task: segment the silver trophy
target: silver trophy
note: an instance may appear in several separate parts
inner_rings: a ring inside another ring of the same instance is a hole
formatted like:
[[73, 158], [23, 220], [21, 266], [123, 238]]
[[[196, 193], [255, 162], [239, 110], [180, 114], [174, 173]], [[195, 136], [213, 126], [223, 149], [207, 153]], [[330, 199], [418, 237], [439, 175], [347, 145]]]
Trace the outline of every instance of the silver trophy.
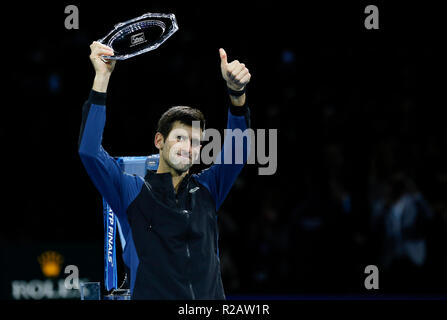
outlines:
[[151, 13], [147, 13], [139, 17], [115, 25], [114, 29], [104, 37], [98, 41], [110, 47], [114, 50], [114, 56], [103, 56], [104, 59], [113, 60], [124, 60], [156, 49], [170, 37], [174, 33], [178, 30], [177, 22], [174, 14]]

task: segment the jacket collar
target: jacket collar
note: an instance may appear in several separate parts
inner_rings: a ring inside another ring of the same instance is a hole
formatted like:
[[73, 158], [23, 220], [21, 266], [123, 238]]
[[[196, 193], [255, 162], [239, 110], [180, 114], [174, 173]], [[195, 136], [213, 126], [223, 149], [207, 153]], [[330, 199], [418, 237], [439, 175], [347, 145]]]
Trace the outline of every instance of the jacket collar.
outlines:
[[[156, 171], [148, 170], [146, 176], [145, 175], [145, 180], [150, 183], [151, 186], [160, 191], [166, 192], [170, 192], [175, 193], [174, 188], [172, 182], [172, 177], [170, 173], [156, 173]], [[179, 192], [187, 185], [191, 175], [188, 173], [182, 180], [178, 189]]]

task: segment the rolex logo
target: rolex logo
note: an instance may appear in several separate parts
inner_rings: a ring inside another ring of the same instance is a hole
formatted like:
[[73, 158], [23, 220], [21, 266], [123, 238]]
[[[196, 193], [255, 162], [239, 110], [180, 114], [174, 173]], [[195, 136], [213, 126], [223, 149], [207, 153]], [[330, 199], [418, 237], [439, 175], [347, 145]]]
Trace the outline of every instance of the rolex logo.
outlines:
[[62, 267], [63, 259], [62, 255], [57, 252], [53, 251], [46, 251], [39, 256], [37, 260], [41, 266], [41, 269], [44, 275], [47, 277], [53, 278], [59, 276]]

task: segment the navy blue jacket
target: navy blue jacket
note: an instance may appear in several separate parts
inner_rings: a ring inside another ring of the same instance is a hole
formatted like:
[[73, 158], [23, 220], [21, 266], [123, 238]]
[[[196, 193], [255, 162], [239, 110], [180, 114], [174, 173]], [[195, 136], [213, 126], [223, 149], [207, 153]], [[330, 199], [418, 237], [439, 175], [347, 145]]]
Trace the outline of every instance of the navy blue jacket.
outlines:
[[[158, 174], [150, 170], [144, 178], [124, 173], [115, 159], [104, 150], [101, 145], [106, 116], [106, 95], [92, 90], [83, 108], [82, 119], [79, 141], [79, 152], [81, 160], [91, 180], [113, 210], [119, 220], [125, 241], [123, 260], [130, 270], [130, 280], [132, 299], [225, 299], [221, 276], [218, 243], [217, 212], [240, 172], [243, 164], [215, 164], [197, 174], [187, 175], [182, 181], [176, 194], [170, 173]], [[249, 125], [249, 110], [247, 106], [239, 107], [229, 106], [227, 128], [245, 130]], [[223, 163], [224, 153], [232, 150], [234, 158], [234, 144], [228, 142], [226, 137], [220, 156]], [[250, 141], [244, 144], [244, 163], [246, 160]]]

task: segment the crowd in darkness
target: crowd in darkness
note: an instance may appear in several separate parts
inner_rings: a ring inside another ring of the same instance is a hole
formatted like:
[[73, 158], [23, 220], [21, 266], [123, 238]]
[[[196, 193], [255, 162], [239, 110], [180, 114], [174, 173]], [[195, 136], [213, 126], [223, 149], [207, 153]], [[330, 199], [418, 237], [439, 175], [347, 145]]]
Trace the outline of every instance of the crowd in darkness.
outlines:
[[[447, 285], [447, 140], [446, 113], [438, 97], [442, 91], [435, 77], [439, 52], [428, 44], [377, 42], [374, 46], [349, 42], [295, 43], [283, 35], [275, 46], [261, 45], [262, 50], [252, 49], [241, 40], [226, 39], [234, 47], [226, 49], [230, 59], [240, 58], [250, 69], [253, 81], [247, 89], [253, 128], [278, 128], [278, 166], [275, 176], [257, 175], [257, 164], [245, 167], [219, 212], [221, 262], [223, 279], [227, 294], [249, 294], [364, 293], [365, 266], [376, 265], [380, 272], [380, 288], [387, 292], [445, 292]], [[27, 244], [37, 239], [48, 242], [64, 240], [73, 227], [61, 223], [61, 211], [74, 218], [84, 231], [84, 239], [102, 242], [101, 200], [90, 183], [76, 154], [82, 104], [87, 97], [93, 74], [88, 63], [88, 45], [98, 34], [83, 29], [77, 33], [36, 41], [23, 55], [26, 67], [13, 70], [10, 77], [16, 84], [14, 95], [30, 108], [24, 118], [19, 109], [7, 109], [8, 119], [19, 119], [26, 130], [17, 130], [12, 123], [2, 125], [0, 133], [11, 153], [18, 155], [16, 165], [26, 172], [28, 185], [35, 189], [40, 182], [50, 179], [58, 186], [44, 193], [28, 193], [25, 201], [15, 193], [10, 200], [21, 204], [22, 215], [10, 215], [1, 234], [2, 240]], [[173, 90], [193, 104], [204, 99], [197, 107], [226, 98], [224, 90], [217, 92], [220, 81], [218, 60], [199, 61], [193, 57], [200, 49], [182, 54], [171, 54], [185, 48], [206, 48], [218, 45], [196, 36], [185, 24], [162, 54], [174, 57], [162, 67], [142, 65], [143, 59], [118, 64], [109, 99], [111, 103], [104, 139], [105, 148], [113, 155], [141, 155], [148, 152], [157, 115], [174, 100]], [[130, 93], [133, 89], [139, 99], [146, 88], [141, 80], [149, 77], [158, 91], [150, 95], [153, 109], [144, 111], [141, 103], [132, 100]], [[57, 174], [51, 170], [66, 170], [67, 166], [73, 169], [65, 171], [65, 181], [82, 181], [82, 187], [71, 184], [68, 193], [59, 188]], [[227, 111], [217, 112], [217, 108], [204, 113], [216, 127], [226, 123], [219, 118]], [[23, 190], [23, 185], [12, 172], [5, 172], [15, 190]], [[250, 45], [264, 41], [253, 26]], [[68, 53], [64, 58], [55, 56], [54, 50], [61, 47]], [[157, 51], [150, 58], [160, 62], [163, 55]], [[213, 79], [202, 77], [203, 73], [216, 75]], [[207, 84], [213, 89], [203, 90]]]
[[[347, 48], [333, 51], [335, 57], [325, 62], [315, 59], [319, 65], [309, 70], [298, 60], [279, 62], [277, 71], [290, 76], [290, 87], [283, 87], [283, 100], [276, 105], [281, 123], [278, 177], [274, 178], [257, 177], [254, 190], [235, 191], [229, 199], [237, 207], [237, 194], [244, 194], [239, 201], [247, 201], [254, 206], [237, 217], [232, 216], [230, 207], [221, 215], [224, 275], [230, 290], [300, 293], [364, 293], [365, 266], [376, 265], [380, 271], [382, 292], [404, 293], [427, 292], [440, 292], [445, 289], [447, 278], [447, 252], [445, 245], [447, 226], [447, 204], [445, 196], [447, 189], [446, 170], [447, 130], [443, 122], [446, 112], [437, 106], [436, 99], [438, 84], [430, 78], [428, 70], [435, 65], [422, 67], [416, 62], [428, 59], [433, 53], [419, 49], [415, 54], [412, 48], [402, 48], [392, 55], [379, 55], [384, 65], [373, 65], [379, 69], [368, 73], [371, 78], [348, 93], [345, 86], [355, 87], [353, 81], [358, 81], [352, 63], [356, 53]], [[315, 81], [321, 69], [333, 70], [329, 79]], [[330, 64], [337, 59], [347, 75], [342, 76], [342, 69]], [[243, 187], [249, 184], [249, 175], [241, 177]], [[377, 52], [362, 53], [363, 58], [373, 57]], [[294, 85], [294, 77], [304, 77], [298, 86]], [[287, 56], [295, 54], [287, 51]]]

